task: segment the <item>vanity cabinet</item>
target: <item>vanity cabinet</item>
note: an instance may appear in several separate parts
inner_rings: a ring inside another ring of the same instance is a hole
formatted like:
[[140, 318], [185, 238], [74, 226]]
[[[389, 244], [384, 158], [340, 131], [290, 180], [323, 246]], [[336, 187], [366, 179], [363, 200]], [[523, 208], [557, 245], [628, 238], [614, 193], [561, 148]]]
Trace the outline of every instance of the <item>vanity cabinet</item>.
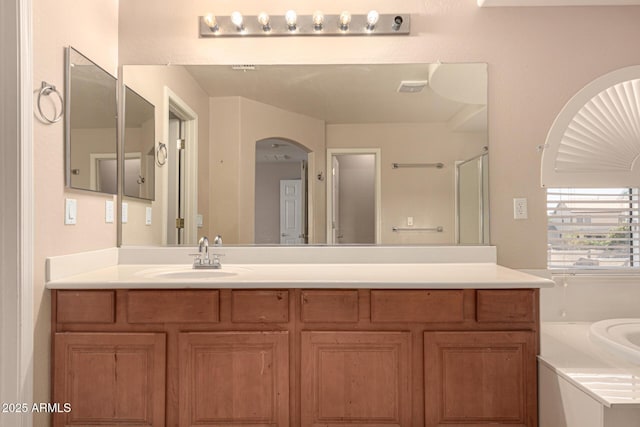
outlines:
[[424, 351], [425, 417], [427, 426], [439, 426], [463, 424], [468, 427], [479, 427], [489, 425], [527, 426], [534, 425], [537, 411], [535, 389], [531, 385], [536, 383], [535, 334], [531, 332], [512, 331], [508, 332], [424, 332]]
[[53, 358], [53, 402], [70, 403], [73, 411], [54, 415], [54, 425], [165, 426], [321, 427], [354, 426], [442, 427], [451, 425], [537, 427], [537, 386], [536, 359], [539, 335], [538, 290], [528, 289], [371, 290], [367, 289], [210, 289], [134, 290], [52, 290]]
[[57, 427], [73, 425], [132, 425], [165, 426], [165, 333], [103, 333], [93, 332], [87, 333], [70, 332], [54, 334], [54, 353], [53, 386], [54, 402], [71, 403], [71, 412], [56, 414], [53, 425]]
[[301, 394], [302, 426], [320, 426], [339, 425], [362, 426], [386, 425], [411, 426], [411, 334], [407, 332], [381, 332], [377, 331], [349, 332], [326, 331], [322, 332], [310, 332], [302, 331], [301, 368]]
[[287, 331], [269, 331], [267, 332], [194, 332], [180, 333], [178, 338], [179, 392], [179, 426], [194, 426], [261, 425], [277, 427], [289, 427], [289, 348]]

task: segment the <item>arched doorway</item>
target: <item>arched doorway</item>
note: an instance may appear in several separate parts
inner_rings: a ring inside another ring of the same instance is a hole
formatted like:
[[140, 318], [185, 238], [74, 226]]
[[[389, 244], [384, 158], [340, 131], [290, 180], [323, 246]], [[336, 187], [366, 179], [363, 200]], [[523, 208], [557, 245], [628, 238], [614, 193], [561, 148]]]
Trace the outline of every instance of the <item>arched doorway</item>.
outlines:
[[308, 215], [309, 209], [308, 186], [308, 150], [299, 143], [283, 138], [273, 137], [256, 141], [255, 171], [255, 188], [254, 243], [259, 244], [304, 244], [308, 242]]

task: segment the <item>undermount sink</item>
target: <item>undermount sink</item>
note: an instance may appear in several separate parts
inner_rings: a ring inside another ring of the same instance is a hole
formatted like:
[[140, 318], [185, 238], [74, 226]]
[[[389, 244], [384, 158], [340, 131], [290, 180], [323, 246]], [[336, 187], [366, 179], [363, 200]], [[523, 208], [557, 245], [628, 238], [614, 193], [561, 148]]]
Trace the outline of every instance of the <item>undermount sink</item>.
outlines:
[[235, 276], [244, 271], [248, 271], [248, 269], [240, 267], [226, 267], [224, 266], [220, 269], [194, 269], [190, 264], [189, 266], [182, 265], [178, 266], [167, 266], [151, 268], [141, 271], [137, 275], [147, 278], [166, 279], [170, 280], [175, 279], [204, 280]]

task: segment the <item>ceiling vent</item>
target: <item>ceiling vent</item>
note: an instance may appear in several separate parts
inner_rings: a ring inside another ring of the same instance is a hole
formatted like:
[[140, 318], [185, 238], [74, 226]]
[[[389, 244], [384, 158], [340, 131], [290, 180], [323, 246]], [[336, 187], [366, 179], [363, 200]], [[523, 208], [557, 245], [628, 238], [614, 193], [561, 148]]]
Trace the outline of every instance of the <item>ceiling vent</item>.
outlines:
[[238, 65], [232, 65], [231, 68], [236, 71], [252, 71], [256, 70], [256, 66], [255, 65], [247, 64], [240, 64]]
[[428, 82], [425, 80], [416, 81], [418, 80], [414, 80], [410, 81], [402, 81], [397, 89], [397, 92], [402, 93], [418, 93], [423, 91], [426, 86]]

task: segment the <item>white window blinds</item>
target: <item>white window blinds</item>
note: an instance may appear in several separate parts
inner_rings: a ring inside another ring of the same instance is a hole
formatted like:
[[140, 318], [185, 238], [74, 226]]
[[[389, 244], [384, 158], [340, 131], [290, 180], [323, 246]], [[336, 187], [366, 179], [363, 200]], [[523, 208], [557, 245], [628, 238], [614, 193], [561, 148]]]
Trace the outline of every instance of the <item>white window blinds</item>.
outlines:
[[622, 188], [589, 189], [567, 188], [549, 188], [547, 192], [548, 242], [548, 269], [579, 271], [579, 270], [624, 270], [640, 268], [640, 233], [638, 189]]

